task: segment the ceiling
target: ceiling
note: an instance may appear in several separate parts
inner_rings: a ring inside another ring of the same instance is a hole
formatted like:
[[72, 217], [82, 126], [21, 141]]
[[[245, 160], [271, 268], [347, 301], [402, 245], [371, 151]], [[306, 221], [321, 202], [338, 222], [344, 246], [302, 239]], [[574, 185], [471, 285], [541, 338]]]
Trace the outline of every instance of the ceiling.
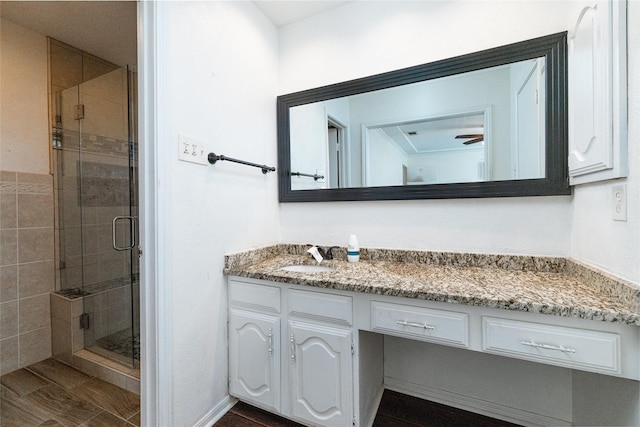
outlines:
[[2, 1], [0, 3], [0, 14], [2, 18], [45, 35], [56, 39], [118, 65], [135, 65], [137, 61], [136, 38], [137, 26], [136, 1]]
[[327, 11], [351, 2], [349, 1], [283, 1], [261, 0], [255, 0], [254, 2], [271, 21], [276, 27], [281, 27], [292, 23]]
[[[132, 0], [109, 1], [11, 1], [1, 0], [0, 5], [0, 17], [37, 32], [53, 38], [121, 66], [128, 65], [133, 66], [137, 65], [137, 15], [136, 2]], [[349, 3], [349, 1], [283, 1], [255, 0], [255, 4], [272, 22], [277, 28]]]

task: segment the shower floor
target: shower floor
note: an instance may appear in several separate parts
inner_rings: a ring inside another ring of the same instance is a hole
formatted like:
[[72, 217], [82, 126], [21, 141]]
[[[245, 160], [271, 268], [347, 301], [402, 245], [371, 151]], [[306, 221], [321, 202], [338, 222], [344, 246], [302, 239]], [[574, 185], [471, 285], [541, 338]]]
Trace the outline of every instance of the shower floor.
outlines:
[[[139, 333], [132, 336], [130, 329], [124, 329], [96, 340], [95, 347], [103, 349], [127, 359], [134, 359], [139, 360], [140, 356], [140, 337]], [[93, 350], [94, 346], [90, 349]]]

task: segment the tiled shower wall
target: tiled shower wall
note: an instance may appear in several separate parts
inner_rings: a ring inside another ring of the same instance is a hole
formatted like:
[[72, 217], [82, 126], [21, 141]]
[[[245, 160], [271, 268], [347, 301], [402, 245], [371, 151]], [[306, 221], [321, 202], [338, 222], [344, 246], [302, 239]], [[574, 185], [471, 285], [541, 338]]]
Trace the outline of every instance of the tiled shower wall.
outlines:
[[54, 242], [53, 183], [51, 175], [46, 175], [0, 171], [0, 374], [4, 374], [44, 359], [51, 356], [50, 294], [54, 289]]

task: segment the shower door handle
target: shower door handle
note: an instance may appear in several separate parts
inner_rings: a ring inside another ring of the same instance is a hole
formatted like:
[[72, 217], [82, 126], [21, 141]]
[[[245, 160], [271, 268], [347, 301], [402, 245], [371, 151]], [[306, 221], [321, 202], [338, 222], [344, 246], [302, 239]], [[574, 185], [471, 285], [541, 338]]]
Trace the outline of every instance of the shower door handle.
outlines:
[[[116, 216], [112, 221], [112, 245], [114, 250], [119, 251], [124, 251], [133, 249], [136, 245], [135, 230], [135, 225], [137, 221], [137, 217], [133, 216]], [[116, 223], [121, 220], [129, 220], [131, 242], [129, 246], [122, 247], [117, 245], [116, 234]]]

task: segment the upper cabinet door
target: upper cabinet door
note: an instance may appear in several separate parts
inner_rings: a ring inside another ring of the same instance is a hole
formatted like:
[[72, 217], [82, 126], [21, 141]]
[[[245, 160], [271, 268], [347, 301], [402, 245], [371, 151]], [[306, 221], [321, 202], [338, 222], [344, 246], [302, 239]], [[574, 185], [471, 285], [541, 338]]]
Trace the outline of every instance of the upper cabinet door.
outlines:
[[595, 1], [586, 4], [578, 17], [574, 29], [569, 38], [569, 174], [572, 185], [627, 176], [627, 118], [626, 101], [627, 97], [626, 60], [626, 1], [613, 1]]

